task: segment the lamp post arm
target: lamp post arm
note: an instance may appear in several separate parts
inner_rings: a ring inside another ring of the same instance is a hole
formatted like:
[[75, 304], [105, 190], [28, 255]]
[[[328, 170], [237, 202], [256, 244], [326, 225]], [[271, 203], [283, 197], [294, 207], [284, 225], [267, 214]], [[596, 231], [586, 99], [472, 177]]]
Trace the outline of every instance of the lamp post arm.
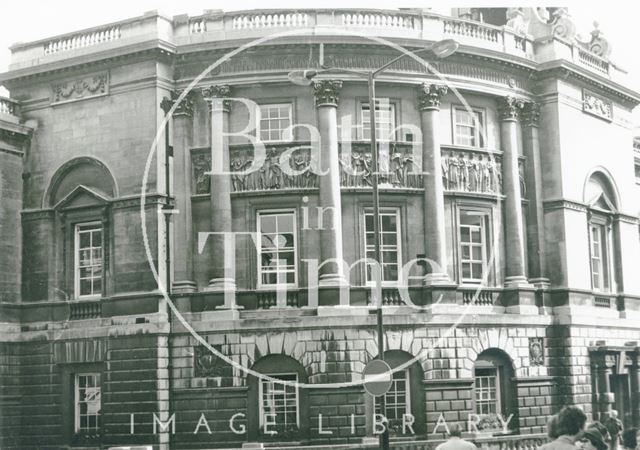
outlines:
[[[372, 72], [374, 77], [380, 73], [384, 71], [389, 67], [404, 57], [407, 56], [406, 53], [402, 53], [402, 54], [389, 61], [380, 67], [376, 69]], [[411, 53], [415, 54], [422, 53], [433, 50], [432, 49], [431, 47], [429, 48], [420, 49], [414, 52]]]

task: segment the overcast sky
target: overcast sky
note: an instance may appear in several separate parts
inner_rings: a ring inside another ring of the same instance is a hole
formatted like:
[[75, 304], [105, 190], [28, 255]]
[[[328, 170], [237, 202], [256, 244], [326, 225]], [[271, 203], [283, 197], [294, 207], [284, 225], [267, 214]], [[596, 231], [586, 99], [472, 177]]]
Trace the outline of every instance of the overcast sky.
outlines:
[[[222, 1], [208, 0], [109, 0], [105, 1], [71, 0], [38, 1], [34, 0], [4, 0], [2, 8], [2, 25], [0, 29], [0, 72], [6, 71], [10, 60], [9, 45], [18, 42], [27, 42], [93, 26], [137, 16], [149, 10], [158, 10], [169, 15], [174, 15], [187, 13], [193, 15], [201, 13], [205, 9], [222, 9], [228, 11], [245, 9], [319, 7], [325, 8], [356, 7], [368, 8], [431, 7], [437, 12], [448, 14], [451, 7], [470, 6], [569, 6], [578, 28], [578, 33], [587, 37], [593, 28], [593, 20], [598, 21], [601, 29], [612, 44], [613, 48], [611, 59], [629, 72], [630, 82], [640, 90], [640, 3], [636, 0], [617, 0], [582, 2], [576, 0], [542, 1], [489, 1], [485, 0], [439, 1], [424, 2], [396, 0], [325, 0], [314, 2], [287, 0], [226, 0]], [[635, 109], [635, 124], [640, 135], [640, 108]]]

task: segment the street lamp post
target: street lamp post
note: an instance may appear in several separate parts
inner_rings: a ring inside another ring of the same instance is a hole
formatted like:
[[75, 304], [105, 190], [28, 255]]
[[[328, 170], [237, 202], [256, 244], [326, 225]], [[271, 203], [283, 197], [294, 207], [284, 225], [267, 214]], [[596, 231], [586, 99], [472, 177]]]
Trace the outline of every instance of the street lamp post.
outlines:
[[[377, 342], [379, 358], [384, 361], [384, 340], [383, 315], [382, 282], [383, 272], [381, 262], [380, 224], [379, 179], [379, 167], [376, 128], [375, 78], [396, 62], [407, 55], [403, 53], [374, 70], [364, 71], [336, 68], [326, 68], [319, 70], [294, 71], [289, 73], [288, 79], [295, 84], [307, 86], [311, 83], [313, 78], [323, 73], [348, 73], [360, 75], [367, 78], [368, 86], [368, 94], [370, 125], [370, 146], [372, 158], [372, 179], [374, 238], [374, 258], [380, 269], [379, 274], [375, 278], [374, 302], [377, 306], [376, 310], [377, 326]], [[449, 39], [435, 42], [429, 47], [413, 52], [414, 54], [426, 52], [430, 52], [437, 58], [441, 59], [451, 55], [457, 50], [459, 44], [454, 40]], [[385, 425], [384, 432], [379, 435], [380, 449], [389, 450], [389, 437], [388, 426]], [[386, 395], [381, 395], [380, 400], [380, 409], [383, 416], [386, 411]]]

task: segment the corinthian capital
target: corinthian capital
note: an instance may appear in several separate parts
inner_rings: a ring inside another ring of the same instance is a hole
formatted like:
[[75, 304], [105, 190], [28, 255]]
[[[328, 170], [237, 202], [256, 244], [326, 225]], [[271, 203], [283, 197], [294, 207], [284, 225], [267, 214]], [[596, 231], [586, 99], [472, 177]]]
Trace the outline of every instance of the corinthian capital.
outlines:
[[[192, 117], [194, 104], [193, 97], [193, 92], [189, 90], [180, 103], [176, 106], [173, 112], [173, 117], [180, 116]], [[164, 112], [168, 113], [182, 93], [182, 90], [176, 90], [171, 92], [170, 97], [164, 97], [160, 105]]]
[[334, 80], [319, 80], [312, 83], [316, 103], [316, 107], [323, 106], [333, 106], [337, 107], [339, 100], [339, 92], [342, 87], [342, 81]]
[[524, 126], [531, 127], [537, 127], [539, 123], [540, 113], [540, 104], [535, 102], [526, 102], [522, 111], [522, 122]]
[[231, 90], [230, 86], [226, 85], [213, 85], [206, 87], [201, 90], [203, 98], [207, 101], [210, 111], [214, 108], [214, 105], [220, 105], [216, 107], [223, 109], [221, 110], [224, 112], [230, 112], [231, 102], [227, 98], [231, 96]]
[[498, 112], [501, 120], [506, 121], [513, 121], [517, 120], [521, 110], [524, 106], [525, 102], [521, 99], [511, 96], [507, 96], [505, 97], [501, 97], [498, 101]]
[[419, 106], [420, 110], [435, 109], [439, 109], [442, 97], [446, 94], [448, 90], [447, 86], [443, 85], [435, 84], [423, 83], [420, 87], [418, 98], [419, 102]]

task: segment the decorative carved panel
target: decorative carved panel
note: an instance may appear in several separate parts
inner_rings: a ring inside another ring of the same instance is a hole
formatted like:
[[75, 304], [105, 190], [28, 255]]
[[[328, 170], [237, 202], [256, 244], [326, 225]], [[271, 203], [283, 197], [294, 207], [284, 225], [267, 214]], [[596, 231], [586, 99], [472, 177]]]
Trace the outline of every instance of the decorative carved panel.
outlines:
[[544, 342], [543, 338], [535, 337], [529, 339], [529, 350], [530, 364], [533, 366], [537, 366], [544, 365]]
[[95, 74], [89, 75], [55, 84], [52, 85], [52, 91], [51, 104], [56, 104], [86, 99], [108, 94], [109, 84], [109, 80], [108, 71]]
[[609, 121], [613, 120], [612, 109], [612, 102], [609, 100], [586, 89], [583, 89], [583, 111]]
[[[318, 187], [318, 176], [310, 170], [311, 158], [311, 152], [309, 148], [300, 148], [286, 155], [282, 154], [291, 148], [284, 146], [267, 147], [265, 162], [259, 167], [251, 169], [254, 159], [254, 152], [253, 147], [246, 147], [230, 148], [230, 164], [231, 192], [242, 192], [293, 189], [314, 189]], [[192, 189], [195, 194], [205, 194], [210, 192], [210, 176], [206, 174], [211, 170], [211, 156], [209, 150], [193, 152], [192, 161], [193, 184]], [[288, 170], [284, 164], [288, 164]]]
[[497, 155], [490, 157], [490, 155], [477, 152], [442, 148], [442, 169], [444, 189], [451, 191], [472, 192], [494, 194], [498, 194], [502, 192], [502, 184], [501, 157]]
[[[225, 364], [225, 362], [207, 348], [203, 346], [193, 346], [194, 364], [194, 377], [217, 377], [222, 376]], [[221, 345], [213, 345], [214, 349], [221, 353]]]
[[[419, 156], [414, 154], [412, 145], [391, 143], [386, 147], [381, 145], [379, 155], [379, 186], [387, 187], [419, 189], [423, 187], [422, 176], [422, 164]], [[341, 146], [340, 165], [341, 172], [340, 177], [341, 187], [372, 187], [372, 158], [369, 144], [357, 143], [352, 143], [350, 156], [344, 145]]]

